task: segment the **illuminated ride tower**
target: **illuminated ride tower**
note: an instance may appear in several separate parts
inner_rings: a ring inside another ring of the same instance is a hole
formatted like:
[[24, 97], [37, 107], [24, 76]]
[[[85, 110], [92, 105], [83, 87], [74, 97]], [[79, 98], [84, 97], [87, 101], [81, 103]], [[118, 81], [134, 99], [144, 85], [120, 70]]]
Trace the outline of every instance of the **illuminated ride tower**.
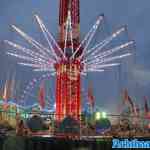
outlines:
[[[79, 26], [80, 22], [79, 11], [79, 0], [60, 0], [59, 25], [59, 37], [57, 41], [55, 39], [45, 26], [41, 18], [36, 14], [34, 16], [44, 36], [43, 40], [47, 41], [47, 45], [44, 45], [36, 40], [32, 37], [23, 31], [15, 25], [11, 25], [12, 29], [18, 33], [23, 39], [29, 43], [30, 47], [28, 48], [21, 45], [8, 40], [3, 41], [14, 49], [11, 49], [8, 50], [7, 54], [17, 58], [21, 61], [17, 64], [24, 66], [32, 67], [33, 71], [38, 72], [47, 72], [51, 75], [56, 75], [56, 121], [60, 122], [67, 116], [71, 116], [78, 121], [81, 113], [81, 74], [86, 75], [90, 72], [103, 72], [107, 68], [120, 65], [119, 60], [131, 55], [133, 54], [129, 50], [129, 46], [133, 46], [134, 42], [127, 40], [126, 43], [123, 39], [123, 44], [120, 40], [119, 44], [112, 45], [111, 47], [105, 47], [112, 42], [122, 34], [127, 32], [127, 28], [128, 27], [124, 26], [118, 29], [110, 35], [103, 40], [95, 44], [90, 47], [89, 46], [96, 33], [98, 28], [101, 26], [104, 19], [104, 15], [99, 15], [96, 21], [92, 27], [89, 31], [85, 36], [81, 42], [80, 39], [80, 33]], [[122, 51], [122, 54], [118, 54], [116, 53]], [[129, 51], [125, 51], [126, 48]], [[31, 87], [33, 84], [31, 82]]]
[[80, 73], [82, 69], [83, 66], [81, 65], [80, 61], [75, 58], [79, 57], [81, 54], [82, 48], [77, 52], [73, 59], [71, 57], [79, 45], [80, 43], [79, 39], [80, 35], [79, 25], [80, 23], [79, 8], [79, 0], [60, 0], [59, 17], [59, 38], [58, 43], [66, 57], [66, 59], [62, 58], [60, 62], [55, 65], [56, 71], [56, 121], [60, 121], [67, 116], [71, 116], [79, 121], [79, 117], [81, 113], [81, 92], [80, 94], [81, 84]]

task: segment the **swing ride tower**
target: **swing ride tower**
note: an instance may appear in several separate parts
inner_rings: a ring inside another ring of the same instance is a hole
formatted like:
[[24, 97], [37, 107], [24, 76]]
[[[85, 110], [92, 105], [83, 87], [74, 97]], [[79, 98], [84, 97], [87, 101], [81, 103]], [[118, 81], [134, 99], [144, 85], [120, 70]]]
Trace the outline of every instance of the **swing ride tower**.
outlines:
[[76, 48], [78, 47], [80, 43], [79, 38], [80, 40], [80, 31], [79, 27], [80, 23], [79, 0], [60, 0], [59, 15], [59, 37], [58, 42], [60, 47], [64, 50], [63, 53], [64, 53], [66, 58], [62, 58], [60, 62], [55, 65], [56, 71], [56, 121], [60, 121], [67, 116], [71, 116], [76, 119], [78, 120], [81, 113], [81, 92], [80, 94], [81, 83], [80, 74], [82, 67], [81, 63], [76, 58], [81, 55], [81, 48], [74, 58], [75, 59], [71, 59], [72, 54], [74, 53]]

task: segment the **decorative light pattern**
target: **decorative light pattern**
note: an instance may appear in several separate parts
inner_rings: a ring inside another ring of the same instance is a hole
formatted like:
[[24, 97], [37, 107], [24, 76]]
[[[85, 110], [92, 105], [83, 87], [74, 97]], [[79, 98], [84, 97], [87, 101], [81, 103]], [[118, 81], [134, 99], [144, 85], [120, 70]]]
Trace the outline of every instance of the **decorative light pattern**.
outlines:
[[[124, 53], [126, 54], [110, 57], [110, 56], [115, 53], [119, 51], [123, 50], [134, 43], [133, 41], [130, 41], [121, 45], [115, 47], [111, 49], [106, 50], [103, 52], [100, 51], [114, 39], [118, 37], [121, 33], [126, 31], [126, 27], [123, 27], [118, 30], [108, 37], [101, 42], [89, 49], [88, 48], [94, 36], [104, 17], [104, 15], [100, 15], [96, 21], [95, 23], [76, 49], [77, 50], [74, 50], [73, 45], [72, 33], [71, 16], [70, 11], [68, 11], [68, 15], [66, 23], [65, 42], [66, 40], [67, 42], [68, 34], [70, 34], [71, 44], [71, 54], [72, 54], [69, 59], [70, 63], [73, 60], [77, 60], [81, 62], [84, 66], [83, 70], [80, 73], [85, 75], [88, 72], [99, 72], [104, 71], [105, 68], [119, 65], [119, 63], [106, 64], [109, 62], [126, 57], [131, 55], [131, 53]], [[24, 61], [22, 62], [17, 63], [24, 66], [32, 67], [34, 71], [50, 72], [51, 76], [55, 74], [55, 63], [57, 63], [63, 60], [67, 60], [66, 50], [66, 41], [65, 43], [64, 49], [61, 49], [59, 45], [56, 41], [52, 35], [47, 29], [38, 15], [34, 15], [35, 18], [40, 27], [41, 30], [47, 42], [49, 47], [46, 47], [41, 44], [28, 35], [20, 29], [14, 25], [11, 26], [14, 30], [30, 44], [36, 49], [29, 49], [24, 47], [20, 45], [7, 40], [5, 40], [5, 43], [14, 48], [16, 50], [7, 52], [7, 54], [18, 58]], [[83, 50], [81, 55], [77, 57], [75, 57], [82, 46]]]

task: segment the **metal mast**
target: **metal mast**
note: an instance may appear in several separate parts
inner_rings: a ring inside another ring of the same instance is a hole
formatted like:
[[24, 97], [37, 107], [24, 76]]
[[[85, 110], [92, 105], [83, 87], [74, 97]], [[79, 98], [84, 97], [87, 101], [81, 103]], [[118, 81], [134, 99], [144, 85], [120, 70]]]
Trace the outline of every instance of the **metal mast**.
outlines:
[[[80, 34], [79, 26], [80, 22], [79, 9], [79, 0], [60, 0], [59, 17], [59, 37], [58, 41], [59, 45], [64, 51], [66, 57], [65, 61], [63, 58], [59, 63], [57, 63], [55, 67], [56, 69], [56, 121], [60, 121], [67, 116], [72, 116], [76, 119], [80, 119], [79, 118], [81, 111], [81, 102], [80, 89], [81, 85], [80, 78], [81, 66], [79, 61], [75, 59], [71, 59], [71, 57], [75, 51], [75, 49], [79, 46], [80, 42], [79, 40]], [[80, 50], [76, 55], [77, 57], [81, 54]]]

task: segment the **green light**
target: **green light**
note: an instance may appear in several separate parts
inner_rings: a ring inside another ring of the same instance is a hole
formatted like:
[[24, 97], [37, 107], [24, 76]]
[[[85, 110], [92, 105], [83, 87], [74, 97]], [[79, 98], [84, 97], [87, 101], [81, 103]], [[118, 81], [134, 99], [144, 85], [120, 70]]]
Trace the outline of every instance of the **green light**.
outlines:
[[101, 116], [100, 112], [96, 112], [95, 117], [96, 120], [100, 120]]
[[102, 118], [107, 118], [107, 116], [106, 112], [102, 112]]

